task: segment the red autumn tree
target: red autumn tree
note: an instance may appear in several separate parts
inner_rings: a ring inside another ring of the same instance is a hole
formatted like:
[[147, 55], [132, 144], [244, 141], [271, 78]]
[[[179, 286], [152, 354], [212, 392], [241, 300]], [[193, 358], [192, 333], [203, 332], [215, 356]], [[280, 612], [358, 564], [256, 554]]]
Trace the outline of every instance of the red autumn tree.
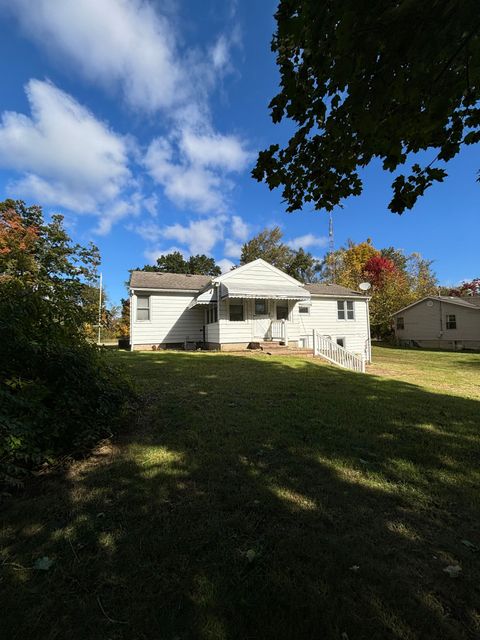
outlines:
[[464, 282], [457, 287], [449, 291], [449, 295], [452, 296], [463, 297], [480, 295], [480, 278], [476, 278], [472, 280]]
[[368, 259], [364, 266], [363, 271], [366, 280], [367, 280], [375, 287], [381, 286], [385, 281], [385, 280], [394, 275], [399, 271], [393, 261], [380, 255], [375, 255]]

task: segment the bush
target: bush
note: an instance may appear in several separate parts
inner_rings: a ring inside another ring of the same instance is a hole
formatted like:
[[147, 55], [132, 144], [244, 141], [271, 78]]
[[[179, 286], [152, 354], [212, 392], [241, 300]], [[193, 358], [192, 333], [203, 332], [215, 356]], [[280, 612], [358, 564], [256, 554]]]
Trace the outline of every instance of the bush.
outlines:
[[84, 299], [85, 283], [94, 280], [98, 253], [94, 246], [87, 249], [72, 244], [63, 227], [61, 217], [54, 217], [52, 223], [44, 224], [41, 209], [37, 207], [26, 208], [21, 202], [0, 202], [0, 480], [16, 483], [34, 468], [51, 461], [61, 454], [83, 452], [98, 440], [114, 432], [130, 394], [130, 387], [120, 372], [109, 363], [105, 353], [86, 341], [85, 326], [89, 320], [90, 308]]
[[86, 341], [81, 334], [73, 334], [63, 325], [55, 321], [52, 302], [37, 299], [33, 293], [26, 299], [6, 299], [6, 289], [0, 287], [0, 330], [2, 337], [0, 345], [0, 478], [10, 483], [16, 482], [32, 469], [45, 462], [50, 462], [60, 454], [84, 451], [101, 438], [114, 432], [130, 392], [130, 386], [120, 373], [108, 360], [105, 353]]

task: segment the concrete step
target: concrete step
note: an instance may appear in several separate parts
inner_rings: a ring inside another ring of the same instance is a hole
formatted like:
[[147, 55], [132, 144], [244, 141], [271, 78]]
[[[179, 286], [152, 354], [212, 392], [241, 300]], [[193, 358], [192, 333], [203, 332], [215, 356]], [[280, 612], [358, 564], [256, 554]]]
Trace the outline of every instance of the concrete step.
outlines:
[[313, 357], [313, 349], [306, 349], [298, 348], [294, 347], [290, 348], [283, 346], [280, 348], [269, 349], [267, 345], [261, 352], [269, 355], [286, 355], [308, 357]]

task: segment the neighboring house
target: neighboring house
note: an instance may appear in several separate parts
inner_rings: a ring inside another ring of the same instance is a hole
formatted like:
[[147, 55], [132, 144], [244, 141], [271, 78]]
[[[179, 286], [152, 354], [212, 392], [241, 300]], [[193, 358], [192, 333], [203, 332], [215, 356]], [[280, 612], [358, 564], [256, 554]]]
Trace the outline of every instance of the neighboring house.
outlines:
[[319, 335], [326, 336], [352, 353], [363, 354], [369, 361], [371, 354], [369, 328], [368, 296], [337, 285], [317, 284], [304, 285], [260, 258], [216, 278], [205, 276], [136, 271], [132, 272], [130, 281], [131, 313], [130, 342], [133, 350], [182, 346], [188, 342], [203, 343], [207, 349], [232, 350], [244, 350], [253, 342], [275, 341], [282, 342], [291, 347], [313, 347], [313, 330]]
[[449, 349], [453, 350], [472, 349], [480, 349], [480, 296], [460, 297], [444, 296], [427, 297], [399, 310], [393, 315], [395, 324], [395, 335], [400, 345]]

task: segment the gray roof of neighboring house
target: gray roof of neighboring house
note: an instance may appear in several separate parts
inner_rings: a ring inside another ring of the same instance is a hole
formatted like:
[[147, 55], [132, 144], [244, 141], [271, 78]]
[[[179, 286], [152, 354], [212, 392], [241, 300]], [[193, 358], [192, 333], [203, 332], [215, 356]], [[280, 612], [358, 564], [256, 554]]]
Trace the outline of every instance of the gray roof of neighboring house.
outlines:
[[397, 315], [402, 312], [412, 307], [425, 300], [436, 300], [441, 302], [453, 304], [459, 306], [466, 308], [473, 309], [480, 309], [480, 296], [467, 296], [463, 297], [453, 296], [427, 296], [409, 305], [400, 309], [391, 315]]
[[132, 271], [130, 279], [130, 287], [136, 289], [182, 290], [199, 291], [209, 284], [213, 280], [211, 276], [154, 272]]
[[447, 302], [452, 303], [471, 308], [472, 307], [480, 307], [480, 296], [466, 296], [462, 297], [454, 296], [437, 296], [433, 299], [437, 299], [443, 302]]
[[351, 296], [353, 295], [363, 297], [368, 296], [368, 292], [360, 292], [335, 284], [313, 283], [315, 284], [310, 284], [302, 285], [313, 295], [323, 295], [346, 296]]

